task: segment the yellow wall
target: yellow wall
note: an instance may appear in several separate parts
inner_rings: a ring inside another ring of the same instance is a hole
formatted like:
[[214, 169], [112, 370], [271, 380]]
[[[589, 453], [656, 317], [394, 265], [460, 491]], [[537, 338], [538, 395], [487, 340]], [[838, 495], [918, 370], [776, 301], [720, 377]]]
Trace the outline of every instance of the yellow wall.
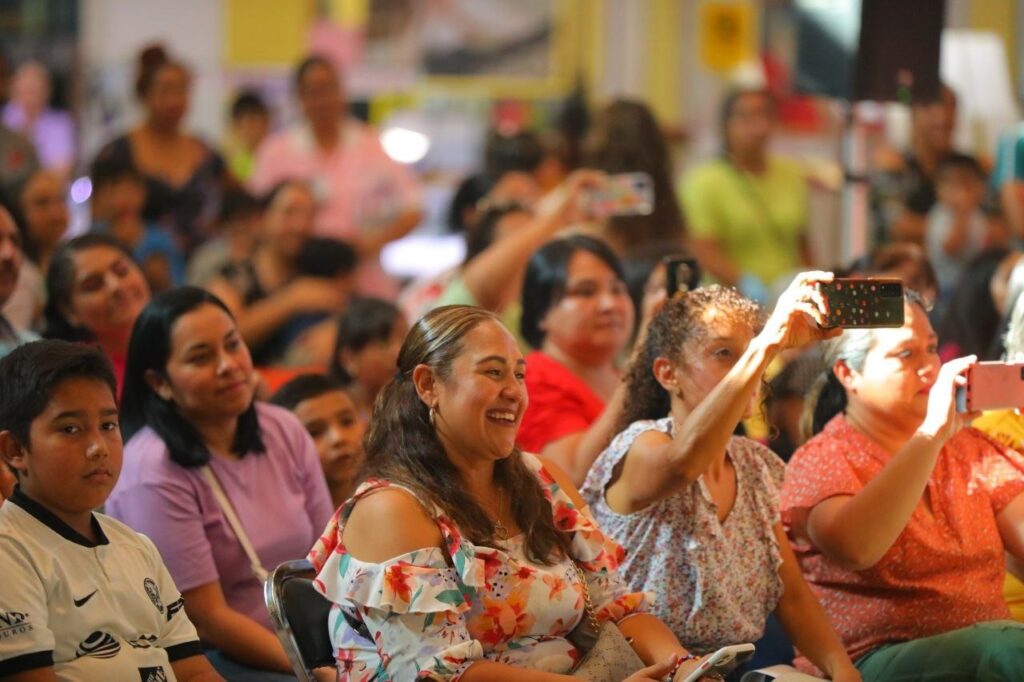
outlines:
[[1016, 5], [1019, 0], [972, 0], [968, 18], [970, 29], [992, 31], [1003, 39], [1011, 71], [1011, 76], [1016, 84], [1019, 74], [1019, 67], [1017, 63], [1015, 42], [1017, 30], [1017, 16]]

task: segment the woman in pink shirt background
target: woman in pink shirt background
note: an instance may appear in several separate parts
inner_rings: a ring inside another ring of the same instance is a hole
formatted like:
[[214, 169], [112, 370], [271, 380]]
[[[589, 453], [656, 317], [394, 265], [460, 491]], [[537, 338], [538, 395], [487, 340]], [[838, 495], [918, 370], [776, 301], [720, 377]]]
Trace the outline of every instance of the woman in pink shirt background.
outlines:
[[298, 178], [310, 182], [319, 203], [316, 223], [318, 234], [354, 243], [359, 251], [363, 264], [360, 269], [359, 286], [361, 293], [389, 299], [397, 297], [398, 285], [383, 272], [379, 260], [380, 251], [388, 243], [406, 235], [421, 221], [421, 190], [412, 172], [386, 155], [375, 131], [347, 114], [347, 104], [338, 73], [328, 59], [310, 55], [297, 66], [294, 82], [305, 120], [269, 137], [259, 149], [250, 188], [262, 194], [284, 180]]

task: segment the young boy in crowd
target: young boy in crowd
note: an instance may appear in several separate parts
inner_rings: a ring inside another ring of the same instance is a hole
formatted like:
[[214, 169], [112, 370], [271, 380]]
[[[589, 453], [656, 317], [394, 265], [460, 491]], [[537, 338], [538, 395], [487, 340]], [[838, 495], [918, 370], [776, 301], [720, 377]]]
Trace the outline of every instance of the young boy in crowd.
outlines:
[[355, 490], [358, 474], [364, 460], [362, 440], [366, 425], [359, 418], [352, 399], [337, 380], [325, 375], [307, 374], [295, 377], [285, 384], [271, 397], [270, 401], [293, 412], [314, 440], [335, 508], [339, 506], [350, 497]]
[[966, 263], [986, 248], [1007, 242], [1005, 231], [988, 219], [982, 207], [986, 192], [984, 171], [976, 159], [966, 154], [950, 153], [940, 164], [936, 173], [937, 202], [928, 215], [926, 242], [927, 255], [936, 273], [939, 285], [938, 304], [946, 302], [959, 281]]
[[90, 174], [93, 189], [91, 199], [92, 231], [106, 232], [126, 245], [141, 268], [154, 294], [184, 283], [185, 263], [181, 250], [169, 232], [144, 220], [142, 210], [146, 200], [146, 187], [144, 178], [135, 167], [112, 158], [100, 157], [93, 163]]
[[230, 128], [224, 151], [232, 174], [243, 184], [249, 181], [254, 171], [256, 151], [269, 132], [271, 120], [269, 109], [260, 94], [253, 90], [243, 90], [235, 97], [230, 110]]
[[188, 260], [186, 272], [186, 282], [195, 286], [205, 287], [209, 282], [217, 278], [225, 267], [245, 261], [251, 257], [256, 238], [260, 234], [263, 208], [258, 200], [247, 192], [236, 187], [224, 191], [215, 233], [193, 251]]
[[116, 483], [123, 462], [113, 372], [103, 353], [91, 346], [60, 341], [36, 341], [15, 349], [0, 362], [0, 455], [18, 477], [18, 488], [0, 508], [0, 575], [5, 583], [0, 593], [0, 678], [18, 680], [139, 680], [146, 682], [221, 680], [201, 652], [196, 630], [186, 616], [182, 599], [152, 542], [123, 524], [93, 510], [102, 505]]

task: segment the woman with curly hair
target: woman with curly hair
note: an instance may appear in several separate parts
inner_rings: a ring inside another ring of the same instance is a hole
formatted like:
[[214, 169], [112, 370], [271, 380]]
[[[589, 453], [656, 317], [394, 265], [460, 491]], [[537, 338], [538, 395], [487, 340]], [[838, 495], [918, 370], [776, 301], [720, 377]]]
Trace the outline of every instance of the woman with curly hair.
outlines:
[[821, 327], [827, 307], [815, 284], [833, 279], [830, 273], [802, 273], [786, 290], [764, 327], [758, 306], [732, 289], [715, 286], [693, 290], [669, 302], [652, 321], [643, 344], [625, 379], [630, 399], [619, 421], [619, 434], [595, 461], [582, 490], [600, 526], [631, 551], [620, 568], [630, 588], [655, 593], [655, 612], [690, 649], [702, 654], [729, 644], [760, 639], [768, 615], [774, 611], [795, 645], [835, 680], [860, 680], [824, 613], [805, 584], [780, 522], [778, 500], [785, 466], [769, 449], [753, 441], [732, 435], [740, 419], [754, 412], [764, 371], [778, 352], [839, 334]]

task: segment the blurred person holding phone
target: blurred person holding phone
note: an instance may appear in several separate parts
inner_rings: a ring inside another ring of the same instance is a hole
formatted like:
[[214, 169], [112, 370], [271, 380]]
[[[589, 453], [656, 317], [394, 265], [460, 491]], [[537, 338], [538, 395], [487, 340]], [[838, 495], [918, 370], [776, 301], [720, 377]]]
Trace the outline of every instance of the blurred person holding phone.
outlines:
[[650, 108], [642, 102], [617, 98], [597, 111], [581, 146], [581, 167], [601, 171], [609, 175], [642, 174], [648, 179], [653, 200], [651, 210], [638, 213], [604, 216], [602, 236], [620, 254], [653, 242], [672, 242], [681, 247], [686, 236], [683, 215], [672, 187], [672, 163], [670, 149], [660, 126]]
[[[827, 369], [807, 402], [813, 437], [796, 451], [788, 465], [782, 492], [782, 518], [803, 571], [864, 680], [1024, 679], [1024, 625], [1012, 622], [1003, 592], [1008, 553], [1012, 571], [1024, 557], [1024, 456], [965, 425], [972, 416], [956, 412], [955, 390], [976, 358], [965, 356], [940, 365], [936, 336], [920, 298], [907, 291], [903, 327], [849, 330], [823, 344]], [[798, 667], [810, 668], [807, 659], [797, 659]]]
[[[577, 171], [533, 206], [517, 200], [499, 200], [500, 195], [493, 197], [476, 224], [468, 229], [466, 257], [459, 272], [448, 284], [435, 303], [435, 307], [446, 305], [477, 305], [498, 314], [509, 329], [518, 331], [522, 312], [521, 301], [524, 274], [529, 260], [537, 250], [563, 230], [586, 219], [585, 203], [588, 192], [600, 188], [609, 177], [597, 171]], [[527, 342], [521, 340], [521, 347], [528, 348]]]

